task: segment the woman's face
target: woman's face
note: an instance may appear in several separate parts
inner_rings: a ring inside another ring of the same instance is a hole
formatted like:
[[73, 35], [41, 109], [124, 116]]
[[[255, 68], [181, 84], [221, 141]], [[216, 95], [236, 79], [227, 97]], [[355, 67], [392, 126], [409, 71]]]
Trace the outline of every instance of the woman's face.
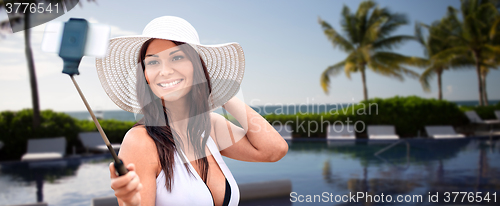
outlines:
[[155, 95], [166, 101], [175, 101], [185, 96], [189, 92], [193, 82], [193, 65], [184, 52], [175, 44], [171, 41], [167, 40], [154, 39], [147, 48], [144, 62], [145, 68], [144, 73], [151, 89]]

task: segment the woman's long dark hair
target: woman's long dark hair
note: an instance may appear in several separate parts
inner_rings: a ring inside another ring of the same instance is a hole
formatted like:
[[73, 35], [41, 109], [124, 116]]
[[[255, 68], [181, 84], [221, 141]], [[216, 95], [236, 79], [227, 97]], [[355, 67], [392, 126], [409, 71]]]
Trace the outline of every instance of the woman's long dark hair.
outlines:
[[[182, 149], [184, 144], [181, 140], [180, 136], [170, 127], [168, 113], [167, 109], [163, 106], [161, 98], [156, 97], [147, 83], [144, 77], [144, 71], [145, 67], [144, 62], [147, 49], [150, 44], [154, 39], [149, 39], [141, 46], [138, 65], [142, 67], [137, 69], [137, 84], [136, 86], [138, 98], [144, 118], [133, 127], [144, 125], [148, 134], [155, 141], [161, 167], [164, 172], [166, 180], [165, 185], [168, 191], [171, 191], [173, 175], [174, 159], [174, 152]], [[205, 146], [211, 131], [211, 125], [209, 113], [210, 109], [208, 103], [208, 99], [211, 92], [210, 80], [206, 66], [203, 60], [193, 47], [182, 42], [172, 41], [184, 52], [193, 65], [193, 84], [187, 96], [189, 104], [189, 118], [187, 128], [187, 143], [193, 146], [195, 153], [196, 162], [200, 171], [202, 180], [206, 183], [208, 170], [208, 163], [205, 151]], [[185, 167], [189, 171], [188, 162], [186, 162]]]

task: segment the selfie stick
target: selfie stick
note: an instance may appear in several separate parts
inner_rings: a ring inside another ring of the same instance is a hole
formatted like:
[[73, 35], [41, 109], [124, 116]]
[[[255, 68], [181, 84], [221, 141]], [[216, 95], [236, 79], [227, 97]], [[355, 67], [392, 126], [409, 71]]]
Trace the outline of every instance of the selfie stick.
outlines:
[[125, 167], [122, 160], [119, 159], [111, 145], [108, 139], [101, 126], [97, 120], [92, 110], [83, 94], [73, 76], [75, 74], [79, 75], [78, 67], [80, 63], [81, 59], [84, 55], [84, 51], [87, 37], [88, 26], [88, 22], [84, 19], [69, 18], [71, 19], [67, 22], [66, 22], [64, 26], [64, 30], [61, 42], [61, 46], [59, 52], [59, 56], [63, 59], [64, 63], [64, 68], [62, 72], [69, 75], [94, 122], [100, 134], [112, 156], [115, 162], [114, 166], [119, 176], [126, 175], [128, 171]]

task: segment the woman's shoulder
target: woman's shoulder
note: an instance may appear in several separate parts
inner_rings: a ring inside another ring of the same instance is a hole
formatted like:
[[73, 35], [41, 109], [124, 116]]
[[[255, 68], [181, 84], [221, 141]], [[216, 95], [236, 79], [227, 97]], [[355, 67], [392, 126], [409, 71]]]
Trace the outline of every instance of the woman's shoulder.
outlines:
[[143, 162], [144, 160], [148, 160], [148, 165], [151, 165], [151, 163], [155, 163], [152, 165], [157, 165], [159, 163], [159, 159], [155, 142], [149, 135], [145, 127], [143, 126], [137, 126], [130, 129], [126, 134], [124, 138], [120, 149], [119, 156], [125, 159], [124, 161], [128, 160], [128, 162], [132, 162], [136, 164], [136, 167], [138, 162]]
[[154, 148], [156, 151], [156, 145], [154, 141], [149, 135], [147, 132], [146, 128], [143, 126], [137, 126], [133, 127], [126, 133], [122, 143], [123, 147], [128, 145], [132, 147], [141, 147], [141, 149], [149, 149]]

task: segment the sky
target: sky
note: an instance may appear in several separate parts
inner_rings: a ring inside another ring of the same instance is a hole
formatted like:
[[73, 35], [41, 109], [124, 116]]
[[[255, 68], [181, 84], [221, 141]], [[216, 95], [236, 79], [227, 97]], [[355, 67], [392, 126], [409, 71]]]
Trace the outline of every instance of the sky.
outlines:
[[[235, 1], [223, 0], [204, 1], [200, 0], [170, 1], [133, 1], [129, 0], [113, 1], [96, 0], [96, 2], [81, 1], [81, 5], [54, 20], [62, 22], [72, 18], [86, 18], [89, 22], [106, 24], [111, 27], [111, 37], [141, 34], [145, 25], [154, 18], [167, 15], [177, 16], [185, 19], [196, 28], [202, 44], [215, 44], [231, 42], [238, 42], [244, 49], [246, 60], [245, 73], [238, 97], [251, 106], [295, 104], [327, 104], [359, 102], [363, 97], [361, 77], [359, 73], [353, 73], [350, 80], [343, 73], [331, 79], [330, 94], [325, 94], [320, 86], [320, 74], [329, 66], [341, 61], [346, 57], [346, 53], [334, 48], [327, 39], [318, 23], [318, 16], [329, 23], [340, 33], [341, 9], [345, 5], [355, 12], [361, 0], [330, 1], [320, 0], [307, 1], [290, 0], [256, 1], [244, 0]], [[62, 73], [62, 61], [57, 54], [42, 52], [40, 48], [45, 24], [31, 28], [33, 50], [41, 109], [51, 109], [57, 111], [86, 111], [85, 107], [69, 77]], [[32, 107], [28, 72], [24, 50], [23, 32], [0, 36], [0, 111], [9, 110], [18, 110]], [[414, 22], [430, 23], [443, 17], [449, 5], [459, 8], [459, 0], [377, 0], [378, 6], [388, 7], [391, 11], [406, 14], [409, 21], [408, 25], [400, 27], [394, 34], [414, 35]], [[377, 74], [368, 70], [367, 75], [368, 98], [417, 95], [426, 98], [437, 98], [436, 79], [431, 80], [432, 91], [428, 93], [424, 92], [418, 80], [409, 78], [402, 81]], [[95, 67], [95, 57], [84, 57], [79, 67], [80, 75], [75, 77], [92, 108], [103, 110], [121, 110], [107, 96], [100, 84]], [[477, 76], [473, 68], [445, 72], [443, 76], [443, 98], [452, 101], [478, 99]], [[487, 78], [489, 100], [500, 100], [500, 71], [492, 70]], [[422, 46], [415, 42], [409, 42], [394, 50], [406, 55], [424, 56]], [[0, 11], [0, 20], [8, 19], [5, 11]], [[416, 72], [421, 73], [424, 69], [412, 68]]]

